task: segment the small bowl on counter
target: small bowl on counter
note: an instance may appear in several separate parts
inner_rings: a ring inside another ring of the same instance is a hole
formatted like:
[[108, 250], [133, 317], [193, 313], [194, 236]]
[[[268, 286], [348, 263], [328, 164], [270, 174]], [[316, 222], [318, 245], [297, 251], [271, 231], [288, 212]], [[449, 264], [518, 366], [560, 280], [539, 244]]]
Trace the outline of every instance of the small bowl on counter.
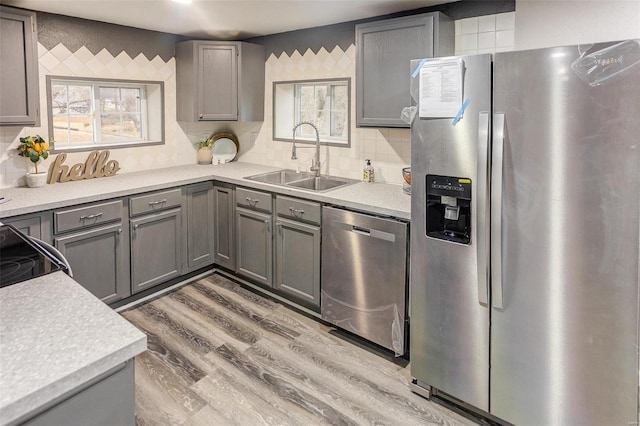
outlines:
[[407, 167], [402, 169], [403, 181], [403, 191], [408, 194], [411, 194], [411, 167]]

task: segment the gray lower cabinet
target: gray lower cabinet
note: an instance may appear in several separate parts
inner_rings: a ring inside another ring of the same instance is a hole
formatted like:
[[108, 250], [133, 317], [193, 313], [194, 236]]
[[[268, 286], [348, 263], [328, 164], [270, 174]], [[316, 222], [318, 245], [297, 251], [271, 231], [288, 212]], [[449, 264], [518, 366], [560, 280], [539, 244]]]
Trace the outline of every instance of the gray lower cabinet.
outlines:
[[39, 107], [38, 59], [37, 44], [36, 12], [20, 9], [16, 9], [0, 5], [0, 79], [0, 125], [23, 126], [40, 126]]
[[321, 248], [321, 207], [319, 203], [280, 196], [276, 196], [276, 209], [277, 213], [275, 243], [275, 288], [291, 299], [310, 308], [318, 310], [320, 306], [320, 270]]
[[68, 261], [71, 266], [74, 280], [79, 283], [104, 302], [108, 304], [114, 302], [130, 295], [126, 255], [128, 251], [127, 239], [123, 237], [123, 227], [121, 222], [110, 225], [93, 228], [54, 238], [55, 245]]
[[54, 245], [68, 261], [73, 273], [73, 279], [107, 304], [117, 301], [130, 295], [128, 251], [128, 232], [122, 199], [54, 211]]
[[428, 13], [365, 23], [356, 25], [356, 125], [378, 127], [411, 127], [401, 119], [402, 109], [411, 105], [409, 64], [411, 59], [454, 55], [454, 25], [451, 19], [439, 12]]
[[135, 425], [135, 405], [134, 360], [132, 359], [108, 371], [66, 395], [63, 400], [39, 413], [22, 423], [26, 426], [76, 425], [106, 426], [111, 425]]
[[264, 213], [237, 207], [236, 212], [237, 247], [236, 272], [261, 284], [271, 287], [273, 282], [272, 274], [273, 262], [272, 217], [271, 213]]
[[164, 282], [172, 278], [177, 277], [182, 274], [182, 242], [181, 207], [164, 211], [135, 218], [130, 220], [131, 246], [131, 282], [132, 292], [135, 293]]
[[215, 185], [213, 189], [214, 217], [213, 222], [215, 227], [214, 232], [214, 260], [216, 264], [234, 271], [236, 265], [235, 248], [235, 193], [233, 187], [229, 186]]
[[260, 191], [251, 190], [244, 188], [236, 188], [236, 213], [235, 217], [236, 227], [236, 273], [263, 285], [271, 287], [273, 283], [273, 247], [272, 216], [273, 206], [271, 194]]
[[44, 241], [51, 244], [51, 211], [37, 213], [24, 215], [1, 219], [1, 223], [13, 226], [25, 234]]
[[185, 210], [186, 248], [185, 252], [186, 256], [185, 269], [183, 273], [190, 272], [203, 267], [213, 264], [214, 260], [214, 237], [215, 233], [214, 212], [214, 190], [212, 182], [203, 182], [205, 183], [196, 184], [185, 187], [185, 194], [186, 206]]

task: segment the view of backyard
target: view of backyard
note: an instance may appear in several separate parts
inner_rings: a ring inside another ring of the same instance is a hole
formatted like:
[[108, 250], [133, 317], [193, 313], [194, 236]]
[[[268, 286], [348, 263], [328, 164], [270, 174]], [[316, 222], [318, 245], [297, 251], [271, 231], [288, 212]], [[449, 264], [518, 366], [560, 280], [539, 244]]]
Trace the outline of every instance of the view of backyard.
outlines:
[[83, 83], [73, 84], [63, 83], [61, 84], [52, 84], [52, 115], [54, 134], [54, 139], [58, 145], [83, 145], [97, 143], [139, 141], [142, 137], [141, 121], [142, 121], [140, 88], [110, 87], [104, 87]]

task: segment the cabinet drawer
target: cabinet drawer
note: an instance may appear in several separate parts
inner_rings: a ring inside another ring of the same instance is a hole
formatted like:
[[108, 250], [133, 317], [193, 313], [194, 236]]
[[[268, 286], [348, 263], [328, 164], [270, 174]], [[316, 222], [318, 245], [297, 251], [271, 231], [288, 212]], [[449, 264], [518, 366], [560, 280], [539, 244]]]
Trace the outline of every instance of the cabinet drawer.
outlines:
[[123, 211], [122, 201], [118, 200], [114, 201], [75, 208], [62, 210], [54, 212], [54, 233], [58, 234], [77, 229], [89, 227], [122, 219]]
[[159, 211], [182, 205], [182, 189], [176, 189], [158, 192], [132, 197], [129, 200], [130, 216], [134, 216], [151, 212]]
[[236, 197], [237, 205], [252, 209], [265, 211], [268, 212], [272, 212], [271, 194], [263, 192], [241, 188], [236, 188]]
[[296, 220], [317, 224], [321, 224], [321, 206], [319, 203], [292, 198], [284, 196], [276, 196], [276, 211], [278, 216], [285, 217]]

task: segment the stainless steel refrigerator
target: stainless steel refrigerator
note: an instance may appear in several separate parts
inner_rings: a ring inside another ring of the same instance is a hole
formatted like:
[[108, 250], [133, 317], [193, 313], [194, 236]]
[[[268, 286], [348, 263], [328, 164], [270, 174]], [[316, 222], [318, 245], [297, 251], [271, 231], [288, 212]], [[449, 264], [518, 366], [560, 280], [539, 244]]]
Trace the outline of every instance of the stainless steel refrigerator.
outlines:
[[[412, 96], [418, 105], [412, 124], [412, 218], [410, 285], [410, 352], [414, 391], [428, 395], [436, 394], [516, 425], [638, 425], [638, 375], [640, 202], [640, 40], [619, 42], [415, 61], [411, 63]], [[436, 109], [428, 106], [443, 101]]]

